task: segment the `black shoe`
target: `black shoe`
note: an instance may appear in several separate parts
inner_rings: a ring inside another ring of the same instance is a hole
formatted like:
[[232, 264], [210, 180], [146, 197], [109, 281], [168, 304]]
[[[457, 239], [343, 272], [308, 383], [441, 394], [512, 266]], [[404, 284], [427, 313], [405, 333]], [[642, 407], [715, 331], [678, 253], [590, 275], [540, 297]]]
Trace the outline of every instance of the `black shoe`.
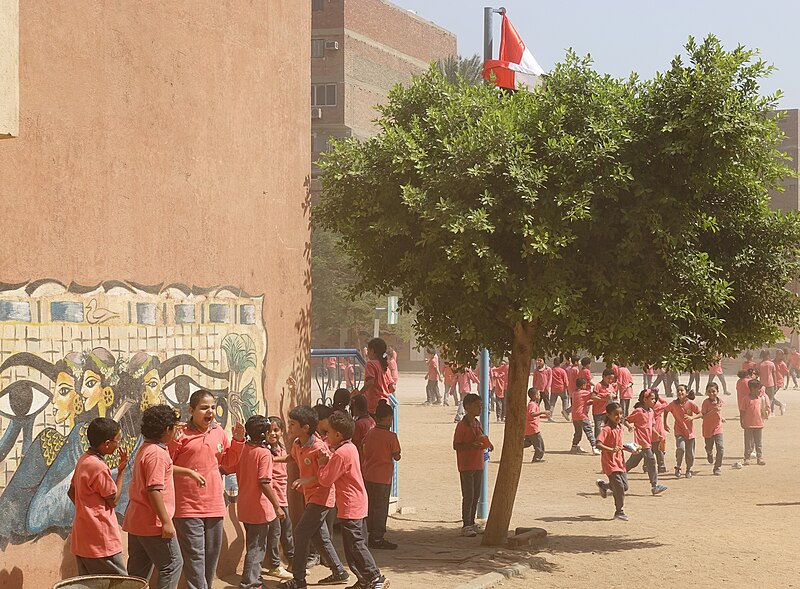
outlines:
[[349, 573], [343, 569], [341, 572], [333, 572], [328, 576], [324, 578], [317, 582], [317, 585], [326, 585], [343, 584], [349, 581], [350, 577]]
[[372, 581], [368, 584], [369, 589], [388, 589], [390, 585], [388, 580], [382, 575], [381, 575]]
[[279, 586], [280, 589], [306, 589], [307, 585], [304, 581], [301, 585], [301, 583], [294, 579], [290, 579], [282, 582]]
[[368, 546], [370, 548], [386, 550], [394, 550], [399, 546], [395, 543], [383, 539], [375, 541], [370, 541]]

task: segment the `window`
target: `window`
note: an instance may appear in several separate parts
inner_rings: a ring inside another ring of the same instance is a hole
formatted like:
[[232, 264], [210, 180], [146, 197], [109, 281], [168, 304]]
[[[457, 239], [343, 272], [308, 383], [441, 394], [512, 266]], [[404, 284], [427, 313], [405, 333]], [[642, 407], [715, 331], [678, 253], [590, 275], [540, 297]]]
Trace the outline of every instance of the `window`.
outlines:
[[311, 86], [311, 106], [336, 106], [336, 84], [316, 84]]
[[230, 306], [223, 304], [215, 304], [213, 303], [209, 305], [209, 323], [230, 323]]
[[256, 310], [255, 305], [249, 304], [240, 305], [240, 324], [252, 325], [256, 324]]
[[136, 303], [137, 323], [144, 325], [156, 325], [156, 305], [149, 303]]
[[0, 321], [10, 321], [31, 322], [31, 310], [29, 302], [15, 301], [0, 301]]
[[314, 134], [312, 138], [313, 151], [319, 153], [325, 152], [330, 148], [329, 137], [328, 135], [319, 133], [321, 134]]
[[323, 58], [325, 51], [325, 39], [311, 39], [311, 58]]
[[195, 322], [195, 306], [191, 304], [175, 304], [175, 322], [178, 324], [191, 324]]
[[56, 322], [66, 322], [79, 323], [84, 321], [84, 308], [82, 303], [76, 302], [59, 302], [50, 302], [51, 321]]
[[324, 0], [312, 0], [312, 11], [322, 11], [324, 7]]

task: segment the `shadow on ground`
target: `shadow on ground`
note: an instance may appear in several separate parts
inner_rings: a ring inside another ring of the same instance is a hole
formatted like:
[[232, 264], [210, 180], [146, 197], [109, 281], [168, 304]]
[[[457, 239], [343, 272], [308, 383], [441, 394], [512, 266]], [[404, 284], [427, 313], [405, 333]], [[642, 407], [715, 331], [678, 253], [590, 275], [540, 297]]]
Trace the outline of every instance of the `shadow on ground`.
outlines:
[[651, 538], [633, 538], [625, 536], [597, 536], [554, 534], [548, 536], [546, 551], [552, 553], [614, 553], [634, 550], [658, 548], [665, 545]]

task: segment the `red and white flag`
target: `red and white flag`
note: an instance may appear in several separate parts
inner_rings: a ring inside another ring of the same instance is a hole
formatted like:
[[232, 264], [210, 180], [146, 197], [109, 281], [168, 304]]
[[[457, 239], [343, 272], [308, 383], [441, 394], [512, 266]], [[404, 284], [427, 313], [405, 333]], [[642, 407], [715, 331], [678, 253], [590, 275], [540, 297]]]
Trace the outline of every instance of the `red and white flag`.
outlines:
[[498, 60], [486, 60], [483, 69], [483, 77], [491, 81], [493, 73], [496, 86], [516, 90], [521, 83], [532, 89], [540, 82], [540, 77], [545, 72], [527, 48], [505, 13], [503, 16], [499, 56]]

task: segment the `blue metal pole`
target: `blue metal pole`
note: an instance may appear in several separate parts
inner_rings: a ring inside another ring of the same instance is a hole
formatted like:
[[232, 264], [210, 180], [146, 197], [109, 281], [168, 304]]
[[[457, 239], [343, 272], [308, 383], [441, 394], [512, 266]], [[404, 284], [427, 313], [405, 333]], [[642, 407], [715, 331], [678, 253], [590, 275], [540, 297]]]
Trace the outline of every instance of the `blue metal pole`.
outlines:
[[[489, 372], [490, 368], [489, 359], [489, 350], [485, 348], [481, 350], [480, 361], [480, 381], [482, 405], [482, 410], [481, 421], [484, 431], [488, 436], [489, 426], [489, 387], [490, 379]], [[480, 499], [478, 505], [478, 518], [485, 520], [488, 516], [489, 505], [488, 496], [488, 461], [484, 461], [483, 466], [483, 473]]]

